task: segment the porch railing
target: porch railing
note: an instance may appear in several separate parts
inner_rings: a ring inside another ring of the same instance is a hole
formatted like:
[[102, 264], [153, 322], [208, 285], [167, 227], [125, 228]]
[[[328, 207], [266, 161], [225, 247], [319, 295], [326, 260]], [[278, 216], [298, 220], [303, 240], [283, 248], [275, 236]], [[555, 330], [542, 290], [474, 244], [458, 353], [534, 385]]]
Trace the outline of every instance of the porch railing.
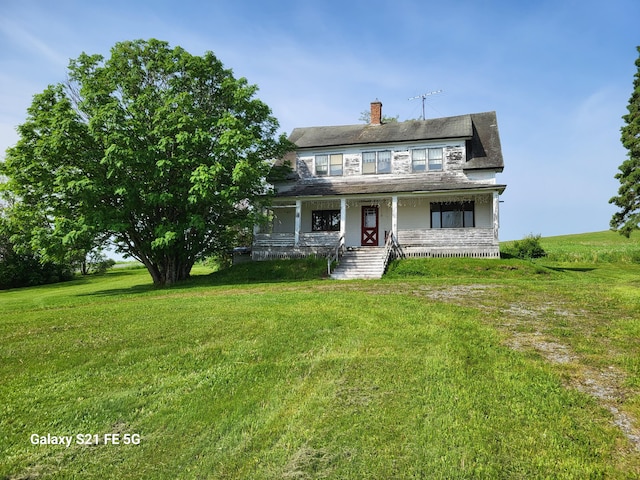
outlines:
[[385, 272], [391, 259], [396, 258], [404, 258], [404, 253], [401, 246], [398, 242], [393, 232], [390, 232], [387, 236], [385, 244], [384, 261], [383, 268], [383, 272]]
[[[333, 246], [339, 238], [339, 232], [299, 232], [298, 247], [324, 247]], [[295, 247], [295, 233], [274, 233], [266, 234], [260, 233], [254, 235], [254, 246], [261, 247]]]
[[499, 245], [496, 234], [492, 228], [474, 228], [419, 229], [398, 230], [398, 243], [403, 246], [405, 257], [461, 257], [484, 258], [499, 258]]
[[[429, 257], [452, 256], [487, 258], [494, 258], [499, 257], [499, 244], [493, 228], [461, 228], [431, 229], [401, 229], [394, 235], [389, 234], [385, 242], [385, 247], [389, 243], [388, 262], [391, 258], [404, 257]], [[256, 234], [254, 238], [252, 258], [262, 260], [270, 258], [299, 258], [313, 254], [324, 256], [329, 255], [333, 256], [338, 245], [345, 246], [345, 238], [341, 237], [339, 232], [300, 232], [298, 236], [298, 244], [295, 243], [295, 235], [292, 231], [286, 233]]]
[[483, 245], [497, 245], [498, 243], [495, 237], [493, 228], [454, 228], [432, 229], [426, 228], [424, 229], [411, 229], [399, 230], [398, 235], [398, 242], [404, 246], [413, 245], [427, 247], [459, 246], [461, 247]]
[[330, 277], [331, 273], [331, 267], [334, 262], [339, 263], [340, 259], [344, 253], [345, 248], [344, 237], [345, 236], [341, 236], [338, 241], [333, 250], [327, 257], [327, 272]]

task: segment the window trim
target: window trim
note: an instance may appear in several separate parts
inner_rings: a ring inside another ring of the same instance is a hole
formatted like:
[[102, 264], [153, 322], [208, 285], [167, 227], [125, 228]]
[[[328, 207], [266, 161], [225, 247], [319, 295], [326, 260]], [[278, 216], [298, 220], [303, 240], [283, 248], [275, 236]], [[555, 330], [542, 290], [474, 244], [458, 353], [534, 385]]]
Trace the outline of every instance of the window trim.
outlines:
[[[444, 170], [444, 149], [443, 145], [438, 147], [427, 147], [411, 148], [411, 165], [412, 173], [435, 172], [439, 172]], [[440, 150], [440, 163], [431, 163], [430, 152]], [[422, 168], [416, 168], [416, 160], [414, 157], [417, 151], [424, 152], [424, 158], [419, 160]], [[431, 165], [439, 165], [439, 168], [431, 168]]]
[[[386, 174], [390, 174], [392, 170], [391, 168], [392, 158], [392, 150], [388, 149], [384, 149], [382, 150], [368, 150], [362, 152], [362, 165], [361, 172], [363, 175]], [[364, 166], [365, 164], [365, 156], [370, 154], [375, 156], [375, 161], [371, 162], [374, 166], [374, 171], [370, 172], [365, 172]], [[380, 153], [384, 153], [388, 154], [388, 162], [381, 162], [380, 157]], [[386, 163], [387, 167], [385, 170], [381, 170], [380, 167], [381, 163]]]
[[[314, 155], [314, 170], [315, 176], [321, 177], [334, 176], [344, 176], [344, 153], [325, 153]], [[322, 170], [317, 169], [319, 165], [326, 167]], [[339, 157], [340, 159], [340, 163], [333, 163]], [[320, 163], [319, 160], [321, 157], [323, 161]], [[339, 170], [335, 166], [340, 165]]]

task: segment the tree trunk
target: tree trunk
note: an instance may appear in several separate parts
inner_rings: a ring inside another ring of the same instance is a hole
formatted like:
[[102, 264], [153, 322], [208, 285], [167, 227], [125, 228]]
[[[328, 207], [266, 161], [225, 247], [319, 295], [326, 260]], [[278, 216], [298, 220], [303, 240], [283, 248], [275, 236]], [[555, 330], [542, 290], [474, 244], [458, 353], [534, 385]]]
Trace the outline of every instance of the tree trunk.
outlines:
[[144, 264], [152, 278], [154, 285], [158, 286], [162, 286], [163, 284], [162, 278], [163, 278], [161, 273], [158, 267], [154, 264], [148, 261], [145, 261]]
[[128, 251], [138, 260], [144, 264], [152, 278], [154, 285], [161, 287], [169, 286], [177, 282], [185, 280], [190, 278], [190, 272], [193, 266], [194, 262], [191, 256], [182, 251], [178, 250], [174, 253], [154, 255], [149, 255], [141, 249], [136, 247], [135, 241], [131, 241], [130, 244], [132, 248]]
[[145, 262], [145, 265], [151, 276], [155, 285], [161, 287], [170, 286], [177, 282], [189, 279], [193, 262], [183, 260], [177, 255], [170, 257], [165, 257], [160, 265], [150, 262]]

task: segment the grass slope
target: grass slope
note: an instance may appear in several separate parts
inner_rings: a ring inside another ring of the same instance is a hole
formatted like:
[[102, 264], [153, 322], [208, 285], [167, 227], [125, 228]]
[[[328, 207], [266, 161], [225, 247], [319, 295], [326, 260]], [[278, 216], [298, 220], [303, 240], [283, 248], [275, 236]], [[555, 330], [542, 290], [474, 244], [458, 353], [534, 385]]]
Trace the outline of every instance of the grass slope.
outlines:
[[[640, 326], [639, 265], [624, 262], [562, 263], [551, 261], [444, 259], [397, 261], [383, 280], [342, 282], [323, 280], [324, 262], [304, 261], [240, 266], [212, 274], [201, 268], [191, 281], [166, 290], [154, 289], [143, 269], [125, 269], [64, 284], [0, 292], [0, 478], [216, 478], [297, 478], [639, 478], [640, 452], [632, 439], [640, 413]], [[31, 434], [73, 436], [71, 446], [32, 444]], [[544, 239], [546, 248], [566, 248], [566, 240]], [[78, 445], [78, 438], [98, 440], [97, 445]]]
[[618, 263], [640, 263], [640, 243], [638, 235], [627, 238], [614, 231], [604, 231], [600, 232], [549, 237], [542, 239], [541, 244], [548, 253], [548, 260], [564, 262], [576, 262], [599, 263], [603, 262]]

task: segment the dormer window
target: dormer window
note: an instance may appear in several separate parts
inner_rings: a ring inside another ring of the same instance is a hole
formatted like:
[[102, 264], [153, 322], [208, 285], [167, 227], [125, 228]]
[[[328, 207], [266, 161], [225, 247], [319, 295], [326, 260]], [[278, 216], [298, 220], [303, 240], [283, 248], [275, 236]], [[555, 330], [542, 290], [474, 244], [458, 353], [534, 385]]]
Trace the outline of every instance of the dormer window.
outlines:
[[441, 171], [443, 168], [443, 149], [440, 147], [436, 148], [432, 148], [412, 149], [412, 172], [437, 171]]
[[341, 176], [343, 173], [343, 154], [331, 154], [330, 157], [330, 175], [335, 176]]
[[443, 166], [443, 148], [428, 148], [428, 167], [429, 171], [437, 171], [442, 170]]
[[343, 175], [343, 154], [336, 154], [326, 155], [315, 155], [315, 174], [318, 176], [339, 176]]
[[391, 172], [391, 151], [378, 151], [376, 152], [364, 152], [362, 156], [362, 174], [382, 174]]
[[328, 175], [328, 155], [316, 155], [315, 160], [315, 172], [317, 176], [324, 176]]

